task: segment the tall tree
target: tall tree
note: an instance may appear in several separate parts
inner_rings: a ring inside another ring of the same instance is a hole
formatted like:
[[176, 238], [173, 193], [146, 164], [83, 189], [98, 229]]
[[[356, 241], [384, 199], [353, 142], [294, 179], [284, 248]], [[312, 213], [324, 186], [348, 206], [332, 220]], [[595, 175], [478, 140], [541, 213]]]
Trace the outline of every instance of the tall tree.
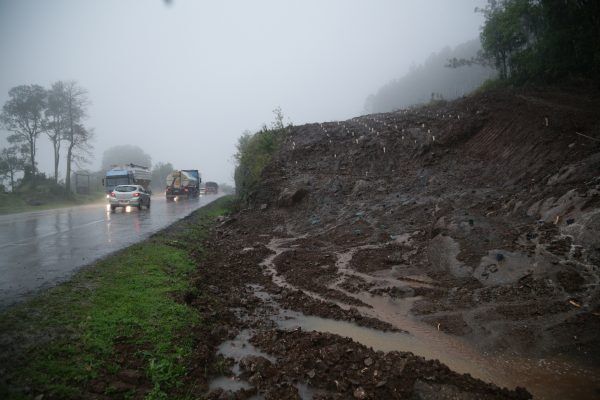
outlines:
[[36, 161], [37, 141], [40, 135], [46, 128], [45, 116], [44, 112], [47, 105], [47, 92], [42, 86], [36, 85], [20, 85], [9, 90], [9, 100], [4, 104], [2, 113], [0, 118], [6, 129], [13, 133], [7, 138], [10, 143], [20, 145], [27, 157], [33, 179], [35, 180], [36, 170]]
[[11, 191], [15, 191], [15, 176], [18, 172], [23, 170], [24, 165], [24, 161], [20, 156], [18, 148], [15, 146], [10, 146], [12, 147], [4, 148], [0, 153], [0, 173], [3, 177], [7, 177], [10, 181], [11, 187]]
[[485, 20], [480, 36], [484, 55], [494, 62], [500, 73], [500, 78], [519, 84], [536, 81], [550, 83], [570, 78], [582, 78], [600, 81], [600, 1], [594, 0], [488, 0], [488, 5], [482, 10]]
[[66, 96], [65, 83], [61, 81], [56, 81], [52, 86], [50, 90], [48, 90], [48, 97], [47, 108], [45, 113], [47, 121], [47, 128], [46, 133], [53, 146], [54, 156], [54, 180], [56, 184], [58, 181], [58, 173], [60, 158], [60, 151], [61, 145], [65, 131], [65, 121], [67, 118], [67, 101]]
[[518, 58], [519, 53], [529, 46], [535, 36], [535, 18], [536, 12], [530, 0], [513, 0], [500, 2], [490, 0], [486, 9], [482, 10], [486, 21], [481, 33], [481, 41], [484, 55], [493, 61], [498, 70], [501, 79], [510, 78], [519, 67]]
[[93, 132], [85, 128], [82, 121], [87, 117], [87, 107], [89, 104], [88, 95], [86, 90], [73, 81], [69, 81], [64, 84], [65, 102], [65, 118], [64, 122], [65, 128], [63, 138], [67, 146], [66, 163], [65, 191], [68, 195], [71, 190], [71, 172], [73, 162], [78, 163], [83, 162], [88, 159], [91, 154], [91, 141], [93, 138]]

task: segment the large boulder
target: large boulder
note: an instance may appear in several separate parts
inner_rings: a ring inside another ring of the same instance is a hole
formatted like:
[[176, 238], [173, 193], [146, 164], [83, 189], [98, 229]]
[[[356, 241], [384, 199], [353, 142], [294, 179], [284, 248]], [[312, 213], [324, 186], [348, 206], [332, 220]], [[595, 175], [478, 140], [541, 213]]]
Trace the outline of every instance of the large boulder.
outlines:
[[299, 203], [307, 196], [309, 192], [303, 185], [299, 187], [292, 187], [283, 189], [280, 194], [277, 202], [280, 207], [291, 207]]

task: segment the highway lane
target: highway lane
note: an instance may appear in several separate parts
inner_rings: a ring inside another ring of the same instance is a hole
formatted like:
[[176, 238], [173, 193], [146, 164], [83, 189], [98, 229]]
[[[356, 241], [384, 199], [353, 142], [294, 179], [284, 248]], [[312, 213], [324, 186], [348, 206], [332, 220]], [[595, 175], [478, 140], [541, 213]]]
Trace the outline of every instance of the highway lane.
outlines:
[[0, 216], [0, 309], [22, 300], [28, 295], [66, 280], [79, 268], [92, 262], [110, 253], [147, 238], [151, 234], [186, 216], [196, 209], [215, 200], [219, 196], [204, 196], [199, 199], [166, 203], [164, 196], [156, 195], [152, 196], [152, 204], [150, 209], [123, 211], [119, 208], [114, 214], [107, 211], [105, 202], [83, 206]]

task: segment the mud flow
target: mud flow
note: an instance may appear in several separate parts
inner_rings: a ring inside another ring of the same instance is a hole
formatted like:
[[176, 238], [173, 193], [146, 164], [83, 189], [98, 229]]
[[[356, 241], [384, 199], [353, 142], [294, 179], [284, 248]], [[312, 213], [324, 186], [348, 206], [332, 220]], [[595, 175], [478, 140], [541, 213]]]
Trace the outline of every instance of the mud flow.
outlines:
[[[600, 181], [597, 176], [600, 148], [568, 132], [596, 127], [597, 100], [574, 95], [566, 99], [552, 92], [527, 92], [517, 95], [477, 96], [442, 105], [293, 128], [278, 153], [263, 173], [263, 182], [245, 208], [226, 219], [214, 230], [195, 280], [199, 293], [211, 293], [210, 308], [201, 296], [189, 299], [215, 327], [198, 340], [213, 344], [204, 350], [203, 360], [212, 364], [205, 387], [208, 398], [323, 399], [529, 399], [594, 399], [600, 397], [600, 252]], [[555, 124], [537, 124], [549, 114]]]

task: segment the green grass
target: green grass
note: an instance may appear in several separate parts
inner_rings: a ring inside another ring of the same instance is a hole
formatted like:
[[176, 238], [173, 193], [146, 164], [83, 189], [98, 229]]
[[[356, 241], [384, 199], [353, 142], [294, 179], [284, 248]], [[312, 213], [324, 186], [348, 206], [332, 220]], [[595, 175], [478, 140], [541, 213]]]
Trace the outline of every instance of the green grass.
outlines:
[[[192, 336], [188, 333], [202, 322], [194, 309], [177, 300], [178, 295], [190, 290], [189, 275], [195, 268], [189, 252], [201, 250], [198, 243], [206, 236], [208, 227], [216, 216], [227, 213], [232, 200], [225, 197], [198, 211], [191, 217], [141, 243], [121, 251], [79, 272], [69, 281], [45, 292], [26, 302], [12, 308], [0, 315], [0, 378], [0, 398], [13, 399], [30, 398], [40, 394], [55, 398], [79, 398], [89, 382], [99, 377], [113, 376], [133, 362], [138, 370], [142, 369], [152, 388], [147, 397], [151, 399], [173, 398], [186, 373], [186, 362], [193, 348]], [[134, 352], [122, 360], [123, 351], [116, 348], [124, 345]], [[105, 394], [111, 395], [111, 388], [107, 386]], [[29, 394], [24, 388], [30, 388]]]
[[104, 199], [104, 193], [98, 193], [87, 195], [75, 195], [71, 198], [47, 198], [42, 200], [43, 204], [37, 205], [28, 204], [27, 200], [21, 194], [7, 193], [0, 193], [0, 215], [33, 211], [37, 211], [81, 205], [97, 202]]

